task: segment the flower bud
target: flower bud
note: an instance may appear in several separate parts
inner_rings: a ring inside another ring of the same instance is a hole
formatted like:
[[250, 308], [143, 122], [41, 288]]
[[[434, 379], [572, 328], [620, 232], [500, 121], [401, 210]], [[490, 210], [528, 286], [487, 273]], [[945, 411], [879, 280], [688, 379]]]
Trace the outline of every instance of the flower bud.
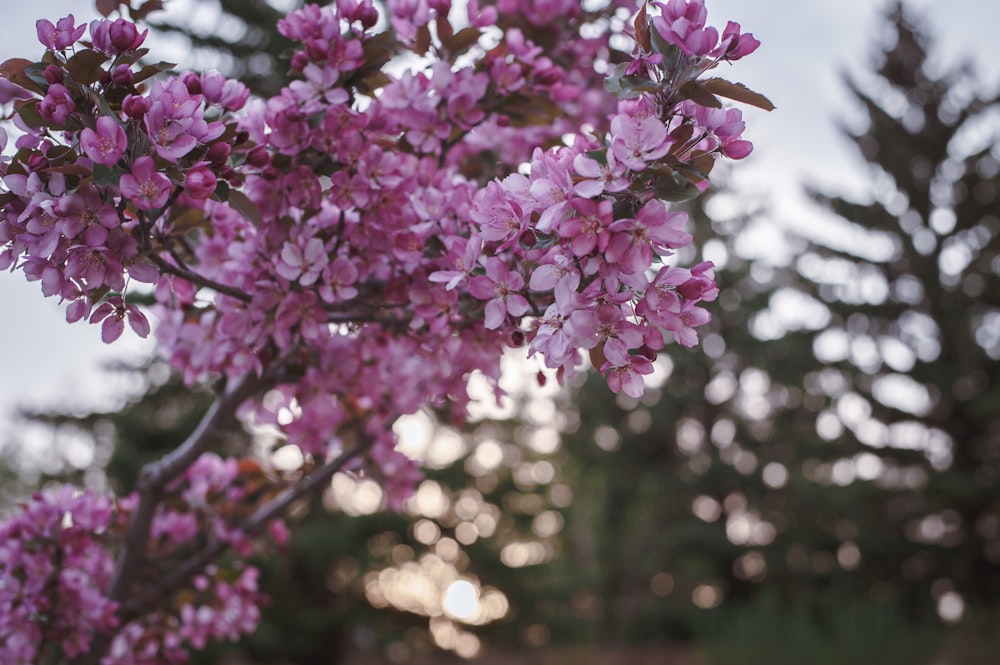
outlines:
[[208, 150], [206, 156], [210, 163], [217, 165], [222, 165], [227, 161], [231, 153], [231, 147], [228, 143], [222, 142], [216, 142], [211, 145]]
[[538, 68], [534, 73], [534, 79], [536, 83], [543, 85], [552, 85], [559, 82], [563, 79], [563, 72], [558, 66], [551, 66], [544, 68]]
[[203, 199], [207, 198], [215, 191], [217, 183], [217, 179], [214, 173], [208, 167], [205, 163], [199, 163], [190, 169], [186, 175], [184, 186], [185, 193], [194, 198], [199, 199]]
[[190, 95], [197, 95], [202, 93], [202, 83], [200, 78], [195, 72], [184, 72], [179, 78], [184, 84]]
[[28, 159], [28, 166], [29, 170], [34, 172], [41, 171], [49, 167], [49, 160], [43, 155], [34, 152]]
[[113, 83], [118, 86], [123, 87], [131, 86], [134, 79], [134, 74], [130, 66], [126, 64], [121, 64], [114, 69], [111, 73], [111, 78]]
[[109, 31], [110, 40], [113, 47], [120, 53], [131, 51], [139, 47], [143, 42], [148, 31], [139, 32], [137, 26], [133, 23], [124, 19], [117, 19], [111, 25]]
[[270, 156], [265, 146], [257, 146], [248, 153], [246, 157], [246, 163], [251, 166], [258, 168], [262, 168], [268, 166], [270, 163]]
[[370, 29], [377, 23], [379, 16], [377, 11], [374, 6], [367, 2], [361, 4], [357, 13], [357, 18], [361, 21], [362, 25], [365, 29]]
[[44, 76], [49, 85], [56, 84], [62, 84], [64, 79], [64, 74], [62, 68], [51, 64], [45, 67]]
[[291, 70], [298, 72], [302, 72], [309, 63], [309, 59], [304, 52], [296, 52], [291, 59]]
[[149, 109], [149, 101], [144, 97], [136, 95], [127, 95], [122, 104], [122, 108], [126, 115], [132, 119], [139, 120], [143, 118]]

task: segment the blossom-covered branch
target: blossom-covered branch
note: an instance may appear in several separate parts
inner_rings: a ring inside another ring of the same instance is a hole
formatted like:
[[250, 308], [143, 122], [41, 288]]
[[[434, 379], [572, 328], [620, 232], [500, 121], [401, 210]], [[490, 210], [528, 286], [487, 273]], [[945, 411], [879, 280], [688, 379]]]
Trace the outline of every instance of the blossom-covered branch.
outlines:
[[[306, 6], [279, 21], [280, 33], [298, 44], [289, 60], [296, 79], [272, 99], [252, 99], [246, 87], [213, 71], [170, 73], [170, 63], [146, 64], [145, 32], [123, 17], [77, 26], [72, 16], [37, 23], [42, 59], [7, 61], [0, 72], [22, 91], [11, 112], [16, 134], [0, 133], [0, 269], [19, 270], [66, 306], [67, 320], [101, 323], [103, 340], [113, 342], [129, 327], [143, 337], [153, 328], [132, 297], [136, 283], [150, 285], [159, 347], [187, 383], [230, 385], [199, 432], [140, 477], [138, 495], [111, 500], [88, 494], [40, 494], [24, 510], [48, 514], [47, 530], [36, 533], [12, 521], [0, 561], [0, 619], [0, 655], [25, 664], [50, 651], [103, 664], [182, 662], [188, 649], [251, 630], [255, 624], [256, 570], [221, 571], [213, 560], [226, 547], [248, 554], [255, 532], [297, 496], [324, 482], [347, 461], [382, 481], [390, 505], [400, 505], [419, 476], [418, 463], [397, 452], [391, 426], [398, 416], [431, 407], [464, 418], [470, 375], [482, 374], [497, 384], [504, 350], [521, 346], [562, 377], [585, 368], [589, 359], [614, 391], [639, 396], [658, 356], [672, 342], [691, 347], [717, 293], [710, 262], [677, 266], [676, 252], [692, 243], [686, 216], [670, 204], [701, 193], [716, 159], [748, 156], [740, 110], [723, 106], [720, 96], [769, 108], [765, 97], [707, 73], [753, 52], [758, 42], [730, 21], [721, 31], [708, 25], [702, 0], [673, 0], [587, 12], [574, 0], [471, 2], [460, 13], [446, 0], [389, 0], [390, 31], [375, 33], [379, 15], [369, 0], [340, 0], [329, 7]], [[320, 472], [297, 476], [214, 455], [212, 431], [236, 414], [257, 426], [270, 426]], [[101, 609], [73, 614], [74, 595], [52, 607], [39, 600], [53, 584], [70, 585], [66, 567], [26, 568], [23, 552], [49, 548], [63, 563], [81, 554], [61, 541], [60, 518], [89, 525], [73, 531], [98, 567], [72, 582]], [[174, 585], [153, 585], [159, 604], [141, 591], [143, 574], [193, 584], [195, 600], [168, 600]], [[386, 66], [401, 54], [420, 55], [407, 70]], [[112, 543], [123, 543], [116, 572], [108, 565]], [[608, 47], [629, 34], [630, 53]], [[33, 585], [4, 582], [28, 576]]]

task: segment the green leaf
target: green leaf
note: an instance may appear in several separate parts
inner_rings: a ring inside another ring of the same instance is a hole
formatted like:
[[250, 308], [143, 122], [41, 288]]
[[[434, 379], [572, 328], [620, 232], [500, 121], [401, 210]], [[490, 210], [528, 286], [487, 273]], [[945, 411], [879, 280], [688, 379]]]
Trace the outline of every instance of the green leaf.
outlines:
[[94, 83], [98, 81], [103, 70], [101, 67], [110, 57], [92, 49], [86, 49], [78, 52], [69, 59], [66, 64], [66, 68], [70, 75], [75, 81], [87, 85]]
[[750, 89], [741, 83], [735, 83], [719, 78], [711, 78], [700, 83], [703, 88], [713, 94], [757, 107], [766, 111], [772, 111], [777, 107], [765, 96]]
[[24, 72], [26, 76], [43, 90], [47, 92], [50, 85], [44, 74], [47, 65], [43, 63], [33, 63], [25, 68]]
[[629, 63], [618, 63], [605, 80], [605, 89], [611, 94], [619, 98], [628, 99], [638, 97], [642, 92], [653, 93], [660, 91], [661, 85], [645, 77], [625, 74]]
[[649, 31], [649, 33], [652, 49], [655, 52], [663, 55], [663, 59], [664, 65], [674, 62], [677, 57], [686, 58], [677, 46], [669, 44], [662, 36], [657, 29]]
[[665, 172], [661, 170], [653, 179], [650, 184], [656, 197], [671, 202], [685, 201], [697, 197], [700, 193], [697, 187], [685, 177], [675, 172]]
[[[114, 118], [115, 120], [122, 128], [127, 130], [127, 127], [118, 115], [118, 114], [114, 112], [108, 102], [100, 93], [95, 90], [90, 90], [90, 96], [97, 106], [101, 109], [102, 115]], [[92, 118], [89, 122], [95, 122]]]
[[121, 176], [125, 173], [122, 169], [116, 166], [112, 167], [97, 163], [93, 165], [93, 179], [95, 184], [102, 186], [118, 186], [120, 182]]
[[49, 124], [41, 116], [37, 107], [37, 100], [30, 100], [26, 103], [16, 104], [15, 111], [27, 126], [33, 129], [37, 129]]
[[218, 201], [227, 202], [231, 191], [229, 184], [223, 180], [219, 180], [213, 194], [213, 198]]

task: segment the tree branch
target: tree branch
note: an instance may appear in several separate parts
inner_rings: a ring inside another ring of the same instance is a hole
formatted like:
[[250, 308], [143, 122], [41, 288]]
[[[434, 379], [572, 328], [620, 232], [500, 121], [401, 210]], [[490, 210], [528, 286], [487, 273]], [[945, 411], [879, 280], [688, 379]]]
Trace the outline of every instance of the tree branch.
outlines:
[[[265, 379], [250, 373], [241, 378], [215, 401], [196, 428], [181, 445], [160, 459], [143, 467], [137, 481], [138, 501], [124, 538], [124, 544], [108, 594], [109, 598], [120, 603], [125, 601], [147, 559], [146, 552], [152, 522], [156, 509], [163, 497], [165, 488], [169, 482], [183, 473], [201, 454], [205, 452], [233, 419], [239, 406], [264, 385]], [[90, 651], [74, 661], [79, 665], [97, 664], [110, 646], [111, 636], [99, 633], [93, 639]]]
[[[270, 522], [284, 514], [295, 501], [320, 490], [327, 486], [331, 478], [351, 461], [370, 447], [375, 441], [366, 441], [351, 447], [285, 490], [275, 499], [259, 508], [238, 526], [238, 530], [248, 535], [255, 535]], [[125, 605], [119, 615], [123, 624], [147, 613], [164, 596], [185, 584], [225, 551], [231, 545], [226, 541], [212, 539], [199, 552], [185, 560], [159, 583], [147, 588], [133, 601]]]
[[149, 259], [164, 273], [180, 277], [197, 285], [209, 288], [223, 294], [237, 299], [243, 302], [251, 302], [251, 296], [239, 289], [215, 281], [205, 277], [185, 267], [175, 266], [156, 254], [150, 254]]

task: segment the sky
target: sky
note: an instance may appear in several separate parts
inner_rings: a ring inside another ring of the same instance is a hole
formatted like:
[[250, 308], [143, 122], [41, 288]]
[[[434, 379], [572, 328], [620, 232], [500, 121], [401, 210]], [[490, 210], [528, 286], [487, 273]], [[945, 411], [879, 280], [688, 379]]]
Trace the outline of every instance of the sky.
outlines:
[[[747, 135], [757, 146], [753, 155], [732, 168], [732, 186], [769, 201], [773, 225], [803, 229], [814, 223], [815, 212], [805, 206], [796, 182], [807, 181], [835, 194], [862, 191], [868, 175], [849, 144], [838, 135], [837, 124], [859, 120], [859, 111], [849, 101], [841, 76], [844, 71], [861, 72], [874, 55], [879, 15], [886, 3], [873, 0], [706, 0], [710, 24], [722, 26], [726, 20], [736, 20], [763, 43], [758, 52], [719, 74], [768, 95], [778, 108], [770, 113], [746, 109]], [[89, 408], [113, 404], [131, 387], [96, 369], [104, 362], [152, 353], [152, 343], [139, 341], [128, 330], [121, 341], [109, 347], [100, 342], [100, 326], [65, 323], [63, 311], [53, 299], [42, 298], [38, 284], [27, 283], [19, 272], [0, 274], [0, 300], [6, 311], [0, 323], [0, 441], [8, 415], [15, 406]], [[963, 58], [971, 60], [988, 90], [1000, 89], [1000, 45], [994, 33], [1000, 21], [1000, 3], [977, 0], [952, 0], [946, 4], [929, 0], [910, 0], [909, 5], [936, 40], [932, 54], [943, 67], [953, 65]], [[29, 3], [6, 3], [0, 35], [0, 61], [12, 57], [38, 58], [42, 51], [35, 38], [35, 21], [42, 16], [54, 21], [73, 11], [78, 20], [94, 18], [91, 0], [37, 0]], [[763, 245], [779, 238], [778, 232], [763, 230], [758, 239]]]

